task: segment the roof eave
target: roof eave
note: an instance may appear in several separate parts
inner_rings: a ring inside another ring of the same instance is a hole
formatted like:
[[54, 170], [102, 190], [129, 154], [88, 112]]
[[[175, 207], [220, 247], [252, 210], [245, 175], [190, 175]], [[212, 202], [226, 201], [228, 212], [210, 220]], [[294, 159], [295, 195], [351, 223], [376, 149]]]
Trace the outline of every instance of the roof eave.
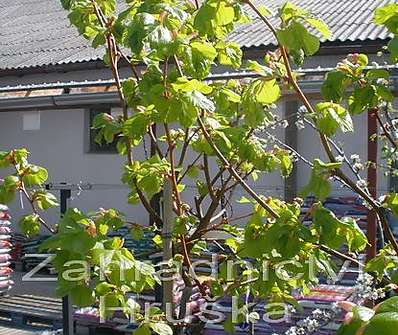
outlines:
[[[102, 69], [106, 67], [102, 59], [71, 63], [19, 68], [4, 69], [0, 69], [0, 77], [11, 76], [21, 76], [30, 74], [45, 73], [62, 73], [74, 71], [89, 70]], [[367, 40], [347, 41], [342, 42], [342, 41], [323, 42], [317, 56], [328, 55], [344, 55], [350, 53], [359, 53], [374, 54], [381, 50], [382, 47], [388, 43], [389, 39], [376, 39], [372, 40], [368, 39]], [[259, 45], [261, 46], [243, 47], [244, 57], [245, 59], [261, 57], [263, 56], [265, 52], [276, 49], [276, 45]], [[128, 64], [120, 64], [123, 66]]]

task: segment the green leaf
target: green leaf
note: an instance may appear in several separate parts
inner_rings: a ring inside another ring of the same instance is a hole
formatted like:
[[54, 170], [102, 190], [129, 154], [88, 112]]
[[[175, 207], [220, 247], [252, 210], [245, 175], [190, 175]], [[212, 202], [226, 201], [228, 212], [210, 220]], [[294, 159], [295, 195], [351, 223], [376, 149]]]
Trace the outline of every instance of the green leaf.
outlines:
[[336, 334], [337, 335], [356, 335], [358, 330], [365, 324], [362, 321], [358, 320], [354, 320], [347, 324], [342, 324], [340, 328], [338, 330]]
[[230, 4], [225, 1], [220, 1], [216, 12], [216, 17], [215, 17], [217, 24], [222, 25], [227, 25], [233, 22], [235, 14], [234, 9]]
[[388, 195], [387, 196], [384, 203], [387, 205], [387, 206], [392, 212], [394, 216], [398, 217], [398, 194], [396, 193], [392, 193]]
[[376, 94], [383, 100], [388, 102], [392, 102], [394, 100], [394, 96], [390, 90], [387, 87], [383, 86], [377, 86], [376, 90]]
[[318, 159], [315, 159], [309, 183], [305, 186], [301, 192], [300, 192], [302, 196], [307, 196], [305, 195], [313, 194], [321, 201], [327, 198], [331, 191], [331, 186], [329, 180], [331, 174], [331, 170], [341, 167], [341, 163], [329, 163], [327, 164]]
[[277, 157], [280, 161], [281, 175], [284, 177], [288, 177], [291, 173], [293, 169], [294, 166], [290, 155], [289, 153], [283, 150], [280, 150], [276, 155]]
[[213, 45], [207, 42], [203, 42], [193, 41], [189, 47], [184, 48], [183, 53], [183, 64], [185, 72], [189, 75], [195, 78], [203, 79], [209, 75], [211, 70], [212, 65], [214, 61], [217, 56], [217, 50], [213, 46]]
[[216, 58], [217, 54], [217, 50], [214, 48], [212, 44], [204, 42], [192, 42], [190, 45], [193, 51], [197, 52], [202, 57], [212, 61]]
[[282, 7], [279, 11], [280, 16], [282, 21], [286, 24], [287, 24], [292, 20], [297, 18], [304, 17], [305, 18], [310, 17], [310, 13], [308, 11], [297, 6], [290, 1], [287, 1]]
[[11, 164], [10, 160], [9, 159], [9, 152], [1, 151], [0, 152], [0, 168], [5, 168], [10, 166]]
[[34, 165], [29, 165], [25, 173], [22, 178], [22, 179], [26, 186], [31, 186], [40, 185], [44, 183], [48, 178], [48, 174], [47, 170], [41, 167]]
[[316, 104], [316, 109], [319, 114], [315, 115], [316, 124], [317, 128], [324, 134], [328, 136], [333, 136], [339, 129], [343, 132], [351, 132], [354, 130], [353, 126], [353, 122], [350, 115], [343, 107], [338, 104], [333, 103], [329, 102], [324, 102]]
[[389, 312], [377, 314], [370, 320], [363, 333], [363, 335], [396, 335], [398, 327], [398, 312]]
[[104, 34], [101, 32], [96, 35], [97, 36], [93, 39], [92, 43], [92, 47], [94, 48], [98, 48], [100, 46], [105, 44], [106, 43], [106, 39]]
[[197, 241], [192, 248], [191, 252], [195, 255], [200, 255], [207, 250], [207, 245], [206, 241]]
[[101, 296], [103, 296], [107, 294], [113, 290], [114, 286], [106, 282], [102, 282], [98, 283], [95, 289], [96, 293]]
[[11, 151], [10, 155], [12, 156], [16, 163], [22, 165], [20, 166], [24, 166], [27, 164], [27, 160], [29, 152], [24, 148], [20, 148], [22, 149], [16, 149]]
[[262, 219], [262, 218], [258, 213], [253, 214], [245, 227], [244, 242], [245, 250], [245, 254], [250, 257], [257, 258], [268, 252], [270, 250], [270, 246], [266, 244], [265, 228], [265, 224]]
[[179, 78], [176, 82], [171, 84], [172, 88], [177, 91], [188, 92], [198, 91], [204, 94], [209, 94], [213, 91], [212, 87], [202, 82], [195, 79], [190, 80], [186, 80], [186, 78]]
[[147, 38], [148, 38], [149, 43], [152, 50], [156, 51], [159, 56], [162, 57], [173, 54], [175, 50], [175, 45], [173, 46], [174, 41], [172, 35], [171, 31], [162, 25], [158, 26], [149, 33]]
[[189, 92], [185, 95], [190, 103], [197, 108], [205, 110], [209, 112], [214, 112], [215, 110], [215, 106], [212, 100], [211, 100], [201, 93], [202, 92], [196, 91], [192, 91], [194, 92]]
[[151, 123], [150, 117], [144, 112], [133, 113], [133, 116], [126, 120], [123, 125], [123, 134], [131, 139], [132, 139], [132, 145], [136, 146], [142, 141], [143, 135], [147, 133], [148, 128]]
[[193, 165], [192, 167], [191, 165], [187, 171], [187, 175], [192, 178], [197, 178], [199, 174], [199, 170], [197, 166]]
[[61, 3], [64, 9], [69, 10], [70, 10], [71, 6], [71, 3], [74, 1], [72, 0], [61, 0]]
[[221, 38], [225, 37], [227, 33], [231, 31], [232, 27], [230, 27], [235, 18], [235, 11], [233, 6], [228, 2], [223, 0], [219, 1], [208, 0], [200, 7], [194, 19], [194, 28], [198, 31], [201, 36], [216, 37], [221, 39]]
[[152, 240], [157, 246], [161, 246], [163, 242], [162, 237], [159, 235], [155, 235]]
[[393, 40], [392, 38], [388, 44], [388, 49], [390, 53], [390, 57], [392, 62], [394, 63], [398, 62], [398, 37], [394, 37]]
[[43, 210], [47, 210], [50, 208], [59, 206], [57, 198], [52, 194], [48, 192], [41, 190], [38, 191], [35, 191], [32, 195], [32, 199], [36, 202], [39, 208]]
[[290, 51], [297, 51], [303, 50], [306, 56], [310, 56], [315, 54], [319, 50], [320, 42], [318, 38], [310, 34], [307, 30], [301, 23], [294, 21], [287, 28], [277, 31], [277, 35], [279, 40], [282, 45], [286, 47]]
[[149, 325], [152, 330], [153, 331], [157, 334], [162, 335], [173, 335], [173, 331], [171, 327], [168, 324], [160, 322], [155, 322], [157, 323], [150, 323]]
[[184, 216], [180, 216], [175, 219], [173, 231], [174, 234], [178, 235], [187, 233], [188, 217]]
[[338, 249], [343, 245], [344, 241], [344, 237], [339, 234], [338, 235], [339, 221], [333, 212], [321, 206], [318, 206], [313, 215], [313, 224], [319, 233], [319, 243], [324, 244], [334, 249]]
[[321, 19], [315, 18], [306, 18], [305, 21], [310, 25], [319, 31], [325, 39], [329, 39], [331, 36], [331, 32], [329, 28], [325, 22]]
[[389, 312], [394, 312], [398, 313], [398, 297], [396, 296], [394, 296], [382, 302], [377, 306], [376, 310], [376, 314], [384, 313]]
[[395, 252], [392, 250], [391, 246], [387, 246], [379, 251], [378, 255], [369, 261], [367, 263], [365, 268], [366, 272], [372, 273], [373, 275], [377, 275], [377, 278], [380, 282], [384, 277], [385, 273], [388, 273], [395, 270], [398, 266], [398, 261], [396, 258]]
[[130, 231], [131, 237], [132, 235], [133, 240], [137, 240], [135, 241], [141, 240], [144, 236], [144, 232], [142, 228], [140, 227], [134, 226]]
[[349, 112], [353, 114], [359, 114], [374, 106], [377, 102], [377, 99], [375, 99], [375, 90], [373, 86], [366, 85], [368, 86], [360, 87], [356, 88], [353, 93], [349, 98]]
[[368, 65], [369, 61], [368, 56], [364, 54], [359, 54], [358, 57], [358, 61], [357, 61], [360, 66], [364, 67]]
[[281, 92], [279, 87], [277, 84], [275, 79], [271, 80], [261, 80], [255, 81], [253, 85], [255, 85], [253, 89], [254, 94], [257, 101], [258, 102], [262, 104], [271, 104], [275, 102], [279, 99]]
[[232, 317], [230, 316], [229, 315], [225, 321], [224, 320], [223, 326], [224, 330], [229, 334], [235, 334], [235, 330], [234, 323], [232, 321]]
[[0, 184], [0, 203], [5, 204], [7, 204], [13, 201], [15, 197], [19, 181], [18, 177], [14, 176], [10, 175], [12, 176], [6, 176], [2, 184]]
[[236, 69], [240, 68], [242, 61], [243, 52], [238, 44], [233, 42], [228, 42], [230, 43], [218, 43], [216, 47], [217, 47], [218, 55], [218, 60], [221, 65], [231, 66]]
[[372, 80], [380, 78], [382, 78], [386, 79], [390, 77], [390, 73], [388, 71], [381, 69], [370, 69], [366, 74], [366, 78]]
[[227, 238], [224, 243], [235, 253], [237, 252], [240, 246], [236, 238]]
[[340, 231], [345, 232], [346, 242], [348, 246], [350, 251], [361, 251], [365, 249], [368, 244], [368, 241], [366, 236], [362, 230], [354, 219], [349, 217], [345, 217], [341, 219], [342, 224], [344, 224], [340, 226]]
[[346, 217], [340, 220], [329, 210], [323, 207], [319, 204], [316, 208], [313, 215], [313, 224], [315, 228], [319, 233], [319, 243], [324, 244], [333, 249], [339, 249], [344, 244], [348, 245], [350, 251], [363, 251], [367, 245], [367, 238], [354, 219]]
[[335, 70], [327, 73], [326, 78], [321, 88], [321, 92], [323, 97], [326, 101], [332, 101], [338, 103], [342, 100], [345, 87], [345, 82], [347, 81], [347, 77], [343, 72]]
[[19, 223], [21, 229], [24, 235], [25, 234], [28, 238], [32, 237], [36, 235], [40, 232], [40, 227], [39, 216], [36, 214], [31, 214], [22, 218]]
[[247, 69], [255, 72], [259, 74], [264, 77], [271, 77], [273, 73], [272, 69], [264, 65], [259, 64], [257, 61], [249, 60], [248, 60], [246, 65]]
[[142, 325], [133, 332], [133, 335], [151, 335], [152, 333], [148, 325], [146, 324], [144, 324]]
[[128, 33], [127, 37], [128, 45], [132, 51], [134, 53], [138, 55], [142, 52], [144, 45], [144, 40], [149, 33], [156, 27], [156, 22], [154, 16], [150, 14], [146, 13], [137, 13], [134, 17], [127, 29]]
[[88, 287], [85, 285], [78, 285], [71, 290], [70, 293], [71, 300], [74, 305], [76, 305], [80, 307], [86, 307], [91, 306], [94, 302], [95, 301], [94, 297], [93, 290]]
[[343, 324], [339, 329], [336, 334], [337, 335], [354, 335], [358, 334], [358, 330], [364, 326], [374, 315], [375, 313], [373, 310], [366, 307], [360, 306], [355, 306], [352, 311], [353, 312], [353, 316], [351, 322], [347, 324]]
[[374, 17], [374, 22], [377, 24], [386, 26], [389, 31], [394, 34], [398, 34], [398, 4], [394, 3], [392, 3], [380, 8], [376, 9]]
[[372, 309], [362, 306], [355, 306], [353, 309], [353, 316], [354, 318], [362, 321], [363, 322], [367, 322], [375, 315], [375, 311]]

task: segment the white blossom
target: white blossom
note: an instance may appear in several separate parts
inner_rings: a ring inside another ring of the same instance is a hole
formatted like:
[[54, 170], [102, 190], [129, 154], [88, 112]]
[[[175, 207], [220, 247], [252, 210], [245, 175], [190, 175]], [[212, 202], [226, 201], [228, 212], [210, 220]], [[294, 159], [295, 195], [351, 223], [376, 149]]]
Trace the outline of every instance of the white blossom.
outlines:
[[359, 171], [360, 171], [364, 169], [364, 167], [362, 163], [357, 162], [357, 164], [356, 162], [353, 166], [354, 170], [358, 172]]
[[359, 179], [356, 183], [356, 185], [360, 188], [366, 188], [367, 186], [367, 182], [365, 180], [361, 179]]
[[298, 110], [301, 114], [306, 114], [308, 111], [308, 109], [303, 105], [299, 107]]
[[304, 129], [305, 127], [303, 120], [297, 120], [295, 123], [296, 127], [300, 130]]
[[336, 162], [343, 162], [344, 160], [344, 156], [339, 155], [335, 157]]
[[289, 122], [287, 120], [283, 120], [281, 123], [282, 128], [287, 128], [289, 126]]

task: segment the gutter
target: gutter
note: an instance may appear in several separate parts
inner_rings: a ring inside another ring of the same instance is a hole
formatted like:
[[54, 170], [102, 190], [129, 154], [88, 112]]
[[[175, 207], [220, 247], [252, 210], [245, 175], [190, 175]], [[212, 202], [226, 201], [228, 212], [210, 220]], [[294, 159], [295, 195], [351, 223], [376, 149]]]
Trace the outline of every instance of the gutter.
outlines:
[[[115, 107], [120, 106], [119, 94], [115, 91], [110, 91], [106, 92], [81, 93], [71, 94], [66, 94], [42, 96], [32, 96], [8, 98], [0, 98], [0, 112], [17, 112], [37, 110], [57, 110], [76, 109], [89, 108], [100, 105], [106, 105]], [[320, 90], [323, 80], [301, 80], [300, 85], [304, 92], [315, 99], [320, 97]], [[229, 73], [231, 74], [214, 75], [207, 80], [224, 80], [234, 78], [256, 77], [258, 74], [248, 73]], [[74, 83], [57, 83], [56, 87], [66, 87], [69, 85], [75, 87], [82, 87], [93, 86], [93, 82]], [[397, 96], [398, 82], [398, 75], [394, 75], [390, 77], [390, 87], [394, 95]], [[0, 92], [9, 92], [21, 90], [21, 86], [13, 87], [8, 87], [0, 88]], [[302, 72], [318, 74], [324, 72], [330, 69], [310, 69]], [[289, 98], [295, 97], [294, 93], [287, 90], [283, 92], [283, 96]], [[40, 89], [40, 88], [30, 86], [30, 89]], [[97, 85], [104, 85], [103, 80]], [[54, 87], [48, 87], [48, 84], [43, 84], [49, 89]], [[112, 84], [112, 81], [107, 84]]]
[[90, 107], [97, 105], [102, 105], [119, 106], [120, 102], [119, 97], [117, 92], [102, 92], [98, 93], [65, 94], [62, 95], [50, 96], [22, 97], [0, 99], [0, 112], [10, 112], [23, 111], [42, 110], [67, 109], [76, 109]]

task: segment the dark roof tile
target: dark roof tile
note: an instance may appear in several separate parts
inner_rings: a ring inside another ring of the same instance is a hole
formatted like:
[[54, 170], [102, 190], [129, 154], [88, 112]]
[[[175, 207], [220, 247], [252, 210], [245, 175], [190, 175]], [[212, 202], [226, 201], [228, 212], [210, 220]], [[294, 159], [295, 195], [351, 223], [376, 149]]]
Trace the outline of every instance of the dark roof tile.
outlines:
[[[67, 12], [62, 9], [59, 0], [0, 0], [0, 69], [14, 69], [97, 60], [102, 58], [103, 50], [93, 50], [87, 41], [78, 34], [75, 28], [71, 26], [67, 18]], [[331, 29], [333, 34], [329, 41], [360, 41], [380, 39], [387, 39], [389, 35], [384, 28], [373, 25], [372, 21], [374, 9], [389, 3], [396, 2], [393, 0], [293, 0], [291, 1], [307, 9], [324, 19]], [[236, 28], [229, 38], [246, 48], [264, 46], [275, 44], [274, 38], [259, 19], [254, 17], [254, 13], [248, 10], [253, 18], [253, 22]], [[257, 0], [257, 4], [261, 2], [275, 11], [285, 0]]]

